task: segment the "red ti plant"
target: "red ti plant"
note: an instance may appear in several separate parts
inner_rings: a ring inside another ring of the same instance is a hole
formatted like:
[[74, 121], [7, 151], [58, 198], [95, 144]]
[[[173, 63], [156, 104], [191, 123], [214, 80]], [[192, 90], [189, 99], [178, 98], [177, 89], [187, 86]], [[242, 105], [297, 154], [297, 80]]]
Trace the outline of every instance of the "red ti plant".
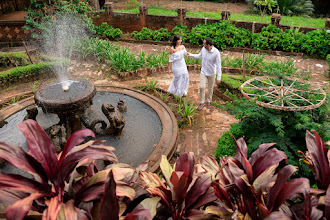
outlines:
[[30, 209], [36, 211], [43, 212], [44, 219], [55, 219], [57, 215], [60, 219], [66, 214], [80, 218], [88, 219], [90, 214], [79, 208], [68, 196], [70, 192], [67, 185], [70, 181], [71, 175], [79, 162], [87, 158], [98, 160], [112, 161], [117, 162], [117, 159], [113, 152], [114, 148], [106, 145], [93, 145], [99, 141], [92, 140], [85, 143], [81, 144], [88, 136], [95, 138], [95, 134], [90, 130], [86, 129], [80, 130], [72, 134], [68, 140], [62, 152], [57, 157], [57, 155], [50, 139], [42, 128], [34, 120], [27, 120], [17, 125], [26, 138], [28, 148], [29, 152], [27, 153], [19, 147], [4, 142], [0, 142], [0, 157], [16, 167], [31, 174], [33, 178], [24, 177], [19, 175], [0, 173], [0, 200], [4, 203], [14, 204], [6, 210], [6, 218], [15, 220], [22, 219]]
[[319, 205], [324, 206], [324, 215], [326, 219], [330, 219], [330, 148], [328, 151], [323, 141], [319, 135], [316, 131], [311, 132], [306, 129], [306, 146], [309, 151], [304, 154], [303, 152], [299, 151], [303, 156], [303, 161], [310, 167], [314, 174], [316, 180], [318, 184], [319, 189], [323, 189], [325, 193], [325, 196], [321, 196], [318, 201]]
[[[275, 143], [265, 144], [261, 144], [257, 150], [248, 159], [247, 150], [247, 146], [243, 138], [236, 141], [236, 153], [235, 157], [222, 158], [220, 162], [220, 168], [215, 160], [206, 156], [202, 157], [201, 162], [201, 166], [208, 172], [212, 173], [214, 180], [213, 185], [217, 196], [224, 204], [220, 207], [223, 209], [224, 205], [233, 210], [233, 216], [240, 216], [239, 219], [247, 218], [258, 219], [262, 219], [286, 205], [286, 201], [291, 197], [309, 190], [309, 181], [304, 178], [294, 179], [287, 181], [291, 176], [297, 170], [294, 166], [288, 165], [279, 170], [278, 174], [275, 174], [276, 169], [281, 161], [287, 159], [285, 153], [275, 148], [271, 148]], [[217, 207], [209, 207], [208, 212], [218, 213]]]
[[213, 187], [211, 187], [211, 176], [206, 173], [194, 173], [195, 161], [194, 154], [190, 152], [181, 154], [172, 168], [165, 156], [162, 156], [160, 167], [164, 178], [160, 178], [156, 173], [141, 172], [140, 176], [145, 183], [141, 183], [152, 196], [161, 197], [161, 202], [168, 210], [174, 220], [178, 220], [184, 218], [194, 219], [199, 219], [204, 216], [204, 210], [198, 209], [201, 207], [216, 200]]

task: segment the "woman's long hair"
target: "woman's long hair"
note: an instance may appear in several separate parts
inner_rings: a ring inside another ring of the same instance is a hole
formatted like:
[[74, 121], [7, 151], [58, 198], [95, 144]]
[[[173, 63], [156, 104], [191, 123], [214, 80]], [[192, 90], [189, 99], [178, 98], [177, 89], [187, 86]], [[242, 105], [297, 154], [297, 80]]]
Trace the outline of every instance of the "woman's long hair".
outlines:
[[175, 34], [172, 42], [172, 45], [174, 48], [175, 49], [177, 42], [181, 37], [179, 34], [176, 34], [176, 36]]

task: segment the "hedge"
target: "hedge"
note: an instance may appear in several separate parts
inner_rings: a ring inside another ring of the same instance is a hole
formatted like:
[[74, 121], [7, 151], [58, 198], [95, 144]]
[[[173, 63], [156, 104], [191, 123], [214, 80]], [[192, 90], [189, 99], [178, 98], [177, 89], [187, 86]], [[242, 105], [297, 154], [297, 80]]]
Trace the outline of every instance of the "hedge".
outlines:
[[25, 66], [30, 64], [28, 57], [26, 53], [18, 52], [12, 52], [8, 53], [0, 53], [0, 66], [6, 66], [4, 67], [11, 66], [15, 66], [13, 67], [21, 66]]
[[67, 68], [69, 64], [68, 60], [65, 61], [61, 60], [62, 61], [52, 62], [45, 62], [33, 64], [26, 66], [13, 68], [6, 71], [0, 72], [0, 81], [4, 82], [5, 81], [15, 81], [21, 78], [33, 76], [36, 76], [44, 74], [51, 74], [55, 72], [54, 70], [58, 68]]

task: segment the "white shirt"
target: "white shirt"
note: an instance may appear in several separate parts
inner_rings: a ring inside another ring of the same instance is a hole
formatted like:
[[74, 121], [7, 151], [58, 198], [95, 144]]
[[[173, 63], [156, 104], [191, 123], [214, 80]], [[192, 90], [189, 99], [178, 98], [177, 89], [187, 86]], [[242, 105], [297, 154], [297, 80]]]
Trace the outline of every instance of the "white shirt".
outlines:
[[222, 71], [221, 68], [221, 59], [219, 50], [213, 46], [210, 52], [204, 46], [201, 50], [199, 54], [191, 54], [188, 56], [197, 59], [202, 59], [201, 75], [202, 74], [203, 74], [207, 76], [211, 76], [217, 74], [217, 80], [221, 80]]

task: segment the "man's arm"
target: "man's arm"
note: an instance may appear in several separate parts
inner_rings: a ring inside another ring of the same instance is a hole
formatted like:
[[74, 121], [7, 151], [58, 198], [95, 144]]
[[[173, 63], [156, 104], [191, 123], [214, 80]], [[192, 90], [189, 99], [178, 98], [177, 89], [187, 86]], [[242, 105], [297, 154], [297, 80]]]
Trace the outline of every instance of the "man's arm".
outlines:
[[203, 47], [202, 50], [198, 53], [200, 54], [194, 54], [188, 53], [188, 56], [192, 58], [198, 59], [202, 59], [202, 53]]
[[220, 84], [221, 80], [222, 72], [221, 60], [220, 53], [219, 51], [217, 54], [216, 60], [217, 76], [216, 83], [217, 85]]

